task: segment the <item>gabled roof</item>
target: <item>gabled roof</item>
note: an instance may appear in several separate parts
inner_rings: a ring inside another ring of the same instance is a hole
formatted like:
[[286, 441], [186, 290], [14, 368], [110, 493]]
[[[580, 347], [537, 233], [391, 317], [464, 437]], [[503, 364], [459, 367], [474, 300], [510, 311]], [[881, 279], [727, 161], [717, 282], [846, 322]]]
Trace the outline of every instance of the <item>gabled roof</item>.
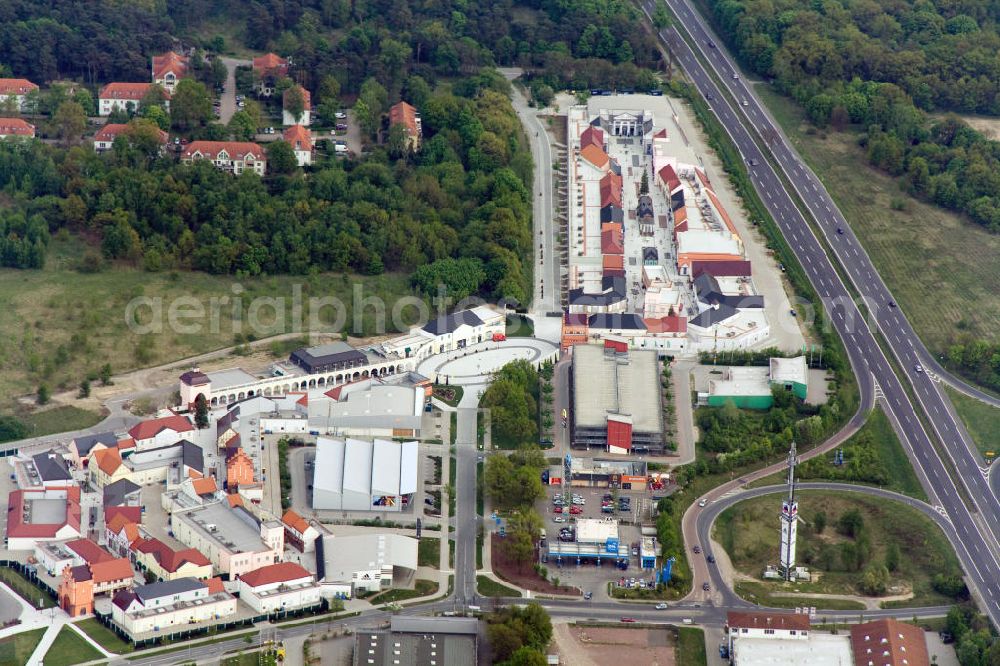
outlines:
[[[106, 123], [94, 136], [95, 142], [113, 142], [119, 135], [128, 130], [128, 124], [116, 123]], [[168, 133], [162, 130], [158, 130], [159, 143], [166, 144], [169, 138]]]
[[120, 590], [116, 592], [113, 598], [113, 604], [126, 612], [133, 602], [137, 600], [136, 594], [131, 590], [124, 589], [126, 590]]
[[244, 583], [253, 588], [276, 583], [287, 582], [311, 576], [310, 572], [298, 564], [291, 562], [281, 562], [270, 565], [242, 574], [240, 578]]
[[182, 459], [183, 465], [200, 473], [204, 473], [204, 453], [201, 447], [185, 439], [180, 442], [182, 449]]
[[274, 73], [275, 74], [282, 74], [286, 72], [288, 68], [288, 61], [273, 53], [268, 53], [263, 56], [255, 57], [252, 62], [253, 69], [259, 73], [264, 74]]
[[35, 137], [35, 127], [21, 118], [0, 118], [0, 135], [9, 136], [24, 136]]
[[90, 565], [90, 571], [95, 584], [132, 578], [134, 575], [130, 562], [127, 558], [115, 558]]
[[643, 330], [647, 329], [643, 320], [638, 314], [625, 313], [617, 314], [598, 313], [598, 314], [589, 315], [588, 324], [591, 329]]
[[161, 432], [167, 429], [171, 429], [179, 433], [188, 432], [194, 430], [193, 426], [187, 418], [181, 415], [175, 414], [168, 416], [144, 421], [134, 426], [128, 431], [132, 438], [138, 441], [152, 438]]
[[672, 192], [676, 189], [681, 186], [681, 182], [674, 169], [671, 165], [665, 165], [658, 173], [658, 177], [667, 187], [668, 191]]
[[601, 236], [601, 250], [602, 254], [623, 254], [624, 250], [622, 229], [620, 224], [614, 223], [607, 223], [602, 225]]
[[104, 487], [103, 492], [103, 503], [105, 507], [105, 513], [107, 514], [111, 508], [119, 506], [125, 502], [128, 496], [141, 490], [140, 486], [128, 479], [120, 479]]
[[179, 78], [186, 74], [188, 67], [188, 57], [176, 53], [171, 50], [166, 53], [152, 57], [152, 74], [155, 79], [163, 79], [167, 73], [172, 73]]
[[446, 333], [451, 333], [458, 329], [461, 325], [476, 326], [480, 326], [484, 323], [471, 309], [467, 309], [447, 315], [438, 316], [430, 320], [423, 328], [423, 330], [433, 335], [440, 335]]
[[614, 204], [610, 204], [600, 208], [600, 222], [603, 223], [614, 222], [620, 224], [624, 224], [624, 212], [621, 207]]
[[723, 322], [737, 314], [737, 310], [731, 306], [724, 303], [721, 303], [714, 307], [705, 310], [690, 320], [690, 325], [697, 326], [703, 328], [708, 328], [712, 326]]
[[116, 433], [112, 432], [105, 432], [92, 435], [82, 435], [74, 438], [73, 441], [80, 456], [87, 456], [96, 444], [100, 443], [110, 448], [116, 447], [118, 440]]
[[[99, 99], [125, 100], [139, 102], [149, 91], [154, 84], [149, 83], [117, 82], [113, 82], [105, 85], [100, 91], [98, 95]], [[166, 98], [170, 97], [170, 93], [164, 90], [163, 93]]]
[[66, 548], [72, 551], [89, 565], [113, 559], [112, 555], [103, 549], [96, 543], [90, 539], [81, 538], [65, 542]]
[[145, 538], [133, 543], [130, 547], [137, 552], [151, 554], [164, 570], [171, 573], [175, 572], [187, 562], [197, 566], [203, 566], [210, 565], [210, 561], [200, 552], [192, 548], [175, 551], [158, 539], [152, 538]]
[[220, 577], [216, 576], [208, 579], [204, 581], [208, 589], [209, 594], [215, 594], [221, 592], [225, 592], [224, 582]]
[[108, 526], [119, 516], [129, 522], [137, 523], [142, 523], [142, 508], [139, 506], [111, 506], [105, 508], [105, 522]]
[[256, 161], [264, 161], [264, 152], [260, 145], [250, 142], [222, 141], [193, 141], [187, 145], [181, 154], [181, 158], [191, 158], [199, 155], [204, 158], [215, 160], [219, 154], [224, 151], [230, 160], [242, 161], [248, 157]]
[[156, 599], [204, 588], [207, 586], [202, 581], [192, 578], [181, 578], [170, 581], [162, 581], [141, 586], [134, 588], [134, 592], [136, 596], [144, 605], [149, 601]]
[[200, 496], [214, 494], [218, 489], [214, 477], [203, 477], [203, 478], [192, 480], [192, 487], [195, 493]]
[[293, 150], [298, 151], [311, 151], [313, 146], [311, 134], [310, 130], [299, 124], [288, 127], [283, 133], [283, 139], [292, 146]]
[[622, 208], [622, 196], [623, 180], [620, 175], [613, 173], [607, 173], [600, 181], [601, 207], [613, 205]]
[[888, 618], [861, 624], [852, 625], [850, 629], [851, 646], [854, 656], [854, 663], [860, 666], [873, 662], [879, 666], [926, 666], [930, 663], [923, 629], [892, 618]]
[[91, 465], [96, 464], [100, 470], [109, 476], [113, 475], [122, 464], [122, 459], [118, 448], [98, 449], [93, 455]]
[[776, 613], [764, 611], [736, 612], [731, 610], [727, 616], [727, 625], [731, 628], [743, 628], [809, 631], [810, 627], [810, 619], [808, 615], [795, 613]]
[[22, 95], [38, 89], [37, 85], [26, 79], [20, 78], [0, 78], [0, 95]]
[[581, 148], [588, 145], [592, 145], [595, 146], [603, 151], [604, 141], [604, 131], [598, 127], [593, 126], [589, 126], [580, 134], [580, 140]]
[[304, 534], [309, 527], [308, 521], [294, 511], [289, 509], [282, 516], [281, 521], [286, 525], [300, 534]]
[[418, 114], [416, 108], [404, 101], [401, 101], [391, 107], [389, 111], [389, 125], [401, 124], [405, 127], [410, 135], [414, 135], [419, 131], [418, 120]]
[[79, 566], [70, 567], [70, 572], [72, 579], [76, 582], [82, 582], [91, 580], [91, 573], [90, 568], [86, 565], [77, 565]]
[[588, 322], [588, 318], [586, 314], [582, 313], [572, 313], [568, 312], [564, 312], [564, 316], [563, 320], [565, 325], [570, 326], [587, 326]]
[[126, 515], [118, 513], [114, 515], [106, 525], [107, 529], [113, 534], [120, 534], [124, 531], [125, 540], [130, 546], [139, 539], [138, 523], [131, 521]]
[[609, 156], [600, 148], [593, 145], [586, 145], [581, 148], [580, 153], [583, 158], [598, 168], [603, 169], [607, 167], [609, 162]]
[[36, 470], [43, 481], [50, 481], [59, 482], [72, 480], [72, 477], [64, 460], [60, 454], [51, 450], [46, 452], [40, 453], [31, 457]]
[[687, 320], [685, 316], [675, 315], [668, 315], [661, 318], [648, 318], [643, 320], [647, 329], [652, 333], [685, 333], [687, 329]]

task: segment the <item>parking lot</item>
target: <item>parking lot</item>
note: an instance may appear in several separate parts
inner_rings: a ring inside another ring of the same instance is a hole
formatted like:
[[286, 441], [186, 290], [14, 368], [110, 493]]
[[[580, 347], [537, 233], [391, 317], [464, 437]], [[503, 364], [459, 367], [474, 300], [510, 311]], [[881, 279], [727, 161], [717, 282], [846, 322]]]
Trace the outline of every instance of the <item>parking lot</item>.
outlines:
[[[644, 587], [652, 582], [653, 570], [640, 568], [639, 550], [641, 535], [641, 524], [652, 525], [652, 502], [649, 490], [627, 490], [590, 487], [548, 486], [545, 498], [538, 506], [539, 513], [544, 517], [543, 525], [547, 538], [546, 546], [540, 550], [541, 564], [548, 569], [550, 579], [558, 577], [561, 583], [574, 585], [597, 599], [607, 599], [607, 582], [615, 582], [630, 587]], [[564, 556], [560, 559], [547, 553], [552, 542], [572, 543], [578, 541], [577, 524], [580, 519], [618, 520], [619, 558], [601, 555], [600, 565], [595, 557]], [[553, 504], [557, 497], [561, 498], [562, 505]]]

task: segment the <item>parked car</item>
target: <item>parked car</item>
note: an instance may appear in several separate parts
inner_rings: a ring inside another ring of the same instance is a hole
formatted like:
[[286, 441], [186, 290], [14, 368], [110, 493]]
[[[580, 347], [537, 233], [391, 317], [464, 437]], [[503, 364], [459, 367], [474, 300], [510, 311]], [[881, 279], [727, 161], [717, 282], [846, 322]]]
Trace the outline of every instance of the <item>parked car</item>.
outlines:
[[562, 516], [558, 515], [553, 518], [553, 522], [558, 523], [564, 523], [566, 522], [566, 518]]
[[635, 623], [637, 619], [630, 617], [622, 617], [620, 621], [624, 623]]
[[702, 589], [705, 591], [709, 591], [710, 589], [710, 584], [707, 582], [705, 582], [704, 584], [703, 582]]
[[578, 506], [574, 506], [570, 508], [570, 514], [576, 515], [582, 513], [582, 509]]
[[698, 545], [694, 545], [692, 550], [695, 554], [699, 554], [702, 552], [700, 546]]
[[346, 113], [342, 111], [339, 111], [335, 113], [335, 118], [338, 119], [344, 119], [347, 117]]
[[562, 514], [563, 512], [563, 507], [559, 506], [555, 506], [553, 509], [553, 513], [558, 514]]
[[584, 600], [591, 600], [592, 598], [592, 593], [590, 592], [586, 592], [584, 595]]

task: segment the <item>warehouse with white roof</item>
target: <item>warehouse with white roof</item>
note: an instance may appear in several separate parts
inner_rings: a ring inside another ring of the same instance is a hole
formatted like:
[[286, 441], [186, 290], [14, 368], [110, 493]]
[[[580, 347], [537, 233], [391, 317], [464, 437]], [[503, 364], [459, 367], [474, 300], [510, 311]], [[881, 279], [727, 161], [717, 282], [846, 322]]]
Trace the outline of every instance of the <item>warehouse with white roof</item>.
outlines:
[[321, 436], [317, 440], [313, 485], [313, 509], [319, 510], [399, 511], [417, 489], [418, 457], [418, 441], [398, 442], [378, 439], [371, 441], [352, 439], [341, 440]]

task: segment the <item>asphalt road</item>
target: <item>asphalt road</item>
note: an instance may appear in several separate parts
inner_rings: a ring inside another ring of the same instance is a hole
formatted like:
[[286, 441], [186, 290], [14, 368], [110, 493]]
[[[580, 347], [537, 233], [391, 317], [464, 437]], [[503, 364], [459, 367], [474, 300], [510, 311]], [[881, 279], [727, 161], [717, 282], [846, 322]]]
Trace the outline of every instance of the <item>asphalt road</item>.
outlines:
[[[737, 86], [736, 99], [748, 101], [745, 110], [751, 120], [746, 120], [729, 102], [673, 26], [659, 33], [703, 96], [713, 95], [712, 108], [745, 159], [757, 162], [748, 170], [752, 181], [817, 292], [835, 330], [843, 340], [863, 394], [872, 389], [873, 381], [884, 396], [887, 410], [913, 463], [955, 526], [959, 539], [955, 546], [984, 609], [994, 622], [1000, 621], [1000, 566], [995, 555], [996, 539], [993, 531], [1000, 518], [1000, 507], [965, 442], [963, 430], [933, 381], [924, 373], [915, 373], [913, 364], [923, 359], [917, 350], [920, 344], [897, 308], [888, 307], [887, 291], [870, 301], [871, 323], [880, 328], [916, 391], [917, 397], [954, 461], [977, 514], [966, 507], [946, 467], [931, 443], [901, 382], [876, 341], [872, 329], [847, 290], [822, 247], [751, 132], [752, 122], [765, 123], [766, 115], [752, 92], [742, 87], [742, 78], [732, 79], [733, 66], [722, 80]], [[820, 218], [823, 232], [857, 285], [868, 280], [882, 286], [864, 287], [863, 295], [884, 288], [846, 223], [841, 223], [842, 236], [830, 222], [836, 209], [818, 196], [824, 189], [777, 133], [768, 152], [790, 171], [799, 191], [810, 200], [810, 208], [831, 206], [828, 215]], [[709, 35], [692, 8], [680, 0], [671, 0], [670, 5], [684, 20], [700, 49], [718, 60], [719, 42]], [[647, 0], [643, 8], [651, 15], [654, 5]], [[708, 47], [710, 38], [718, 48]]]
[[[545, 126], [538, 117], [536, 109], [528, 106], [528, 101], [520, 90], [515, 87], [512, 98], [512, 104], [526, 132], [535, 164], [534, 182], [531, 195], [533, 199], [534, 240], [540, 244], [535, 253], [535, 290], [531, 311], [536, 314], [561, 310], [559, 264], [556, 245], [556, 231], [554, 219], [552, 166], [552, 150], [549, 136]], [[512, 79], [520, 75], [520, 70], [504, 68], [503, 73]]]
[[476, 584], [476, 539], [479, 522], [476, 509], [477, 449], [477, 408], [458, 408], [457, 413], [456, 456], [456, 479], [455, 554], [455, 573], [454, 602], [457, 606], [477, 605]]

